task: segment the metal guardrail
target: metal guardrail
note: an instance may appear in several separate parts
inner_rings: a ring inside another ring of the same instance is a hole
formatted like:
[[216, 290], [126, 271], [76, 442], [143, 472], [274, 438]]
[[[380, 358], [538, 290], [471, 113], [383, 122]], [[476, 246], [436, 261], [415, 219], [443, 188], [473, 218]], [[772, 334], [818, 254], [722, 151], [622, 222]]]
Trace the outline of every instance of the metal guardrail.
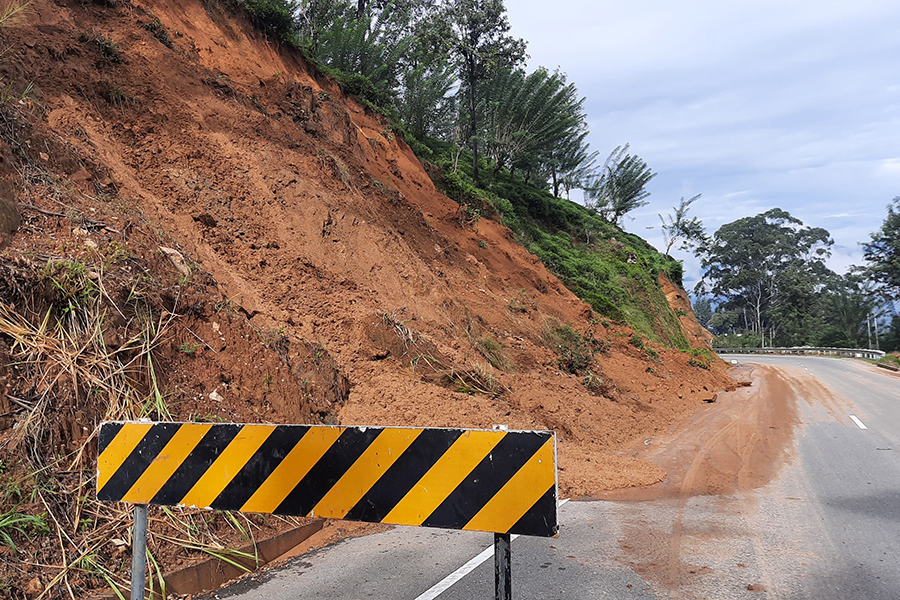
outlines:
[[885, 352], [879, 350], [867, 349], [829, 348], [823, 347], [795, 347], [791, 348], [711, 348], [717, 354], [759, 354], [792, 355], [835, 356], [840, 356], [858, 358], [879, 359], [885, 356]]

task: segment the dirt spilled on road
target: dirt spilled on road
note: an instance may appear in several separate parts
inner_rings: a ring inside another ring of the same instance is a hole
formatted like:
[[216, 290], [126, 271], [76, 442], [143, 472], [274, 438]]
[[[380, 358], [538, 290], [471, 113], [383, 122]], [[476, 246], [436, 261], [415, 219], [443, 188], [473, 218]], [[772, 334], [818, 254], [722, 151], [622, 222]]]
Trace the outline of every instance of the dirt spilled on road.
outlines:
[[798, 395], [793, 388], [798, 382], [774, 367], [753, 366], [735, 369], [733, 374], [744, 386], [735, 391], [719, 394], [716, 402], [700, 408], [666, 435], [646, 440], [635, 455], [659, 466], [667, 472], [665, 480], [653, 486], [615, 490], [598, 497], [609, 500], [639, 501], [670, 497], [731, 494], [756, 489], [770, 482], [790, 457], [795, 426], [799, 423], [797, 399]]
[[735, 527], [733, 520], [697, 519], [697, 511], [692, 508], [698, 501], [716, 514], [735, 516], [755, 504], [748, 494], [770, 483], [792, 459], [795, 428], [799, 423], [799, 401], [815, 382], [775, 367], [753, 366], [734, 369], [732, 373], [743, 385], [734, 392], [719, 394], [717, 401], [701, 408], [667, 434], [647, 440], [634, 454], [659, 466], [667, 472], [665, 480], [653, 486], [612, 491], [601, 495], [601, 499], [636, 503], [619, 535], [622, 560], [642, 576], [668, 590], [681, 589], [715, 573], [709, 566], [696, 560], [694, 550], [702, 546], [717, 546], [719, 542], [743, 538], [752, 534]]

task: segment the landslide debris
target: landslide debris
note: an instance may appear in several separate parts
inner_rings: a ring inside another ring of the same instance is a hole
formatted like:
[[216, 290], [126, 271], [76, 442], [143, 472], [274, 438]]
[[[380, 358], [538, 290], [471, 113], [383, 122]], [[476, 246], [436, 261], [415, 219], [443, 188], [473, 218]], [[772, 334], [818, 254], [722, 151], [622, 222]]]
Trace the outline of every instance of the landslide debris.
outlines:
[[[460, 218], [460, 205], [439, 192], [418, 159], [380, 116], [350, 97], [291, 49], [266, 40], [240, 13], [212, 0], [105, 2], [39, 0], [17, 25], [1, 29], [0, 102], [0, 443], [0, 592], [8, 597], [78, 597], [125, 582], [128, 552], [127, 507], [94, 502], [97, 424], [111, 418], [359, 424], [555, 429], [559, 437], [560, 486], [565, 496], [659, 481], [662, 469], [632, 456], [631, 447], [673, 425], [720, 390], [733, 387], [722, 363], [703, 350], [677, 351], [596, 312], [572, 293], [498, 221]], [[150, 548], [160, 569], [176, 566], [294, 525], [297, 520], [153, 508]]]

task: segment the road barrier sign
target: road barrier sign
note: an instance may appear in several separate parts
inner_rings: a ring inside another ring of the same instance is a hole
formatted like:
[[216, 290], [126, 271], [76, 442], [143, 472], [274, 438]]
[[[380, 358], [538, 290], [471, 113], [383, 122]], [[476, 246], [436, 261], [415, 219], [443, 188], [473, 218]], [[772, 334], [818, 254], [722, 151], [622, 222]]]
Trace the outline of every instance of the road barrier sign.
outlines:
[[135, 422], [104, 422], [99, 430], [98, 499], [143, 504], [181, 505], [226, 510], [334, 518], [371, 522], [554, 537], [558, 533], [555, 435], [551, 432], [414, 428], [215, 424]]

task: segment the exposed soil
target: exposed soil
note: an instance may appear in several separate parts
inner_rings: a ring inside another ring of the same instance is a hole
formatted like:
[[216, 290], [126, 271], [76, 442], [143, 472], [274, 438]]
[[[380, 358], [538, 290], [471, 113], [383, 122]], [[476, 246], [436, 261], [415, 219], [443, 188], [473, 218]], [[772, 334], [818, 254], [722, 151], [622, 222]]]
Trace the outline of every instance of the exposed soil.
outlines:
[[[647, 439], [636, 447], [635, 454], [660, 466], [667, 473], [664, 480], [652, 486], [611, 491], [600, 495], [603, 499], [631, 501], [650, 500], [665, 497], [689, 497], [699, 495], [723, 495], [746, 492], [767, 485], [790, 458], [795, 428], [799, 422], [795, 387], [800, 384], [777, 368], [754, 366], [734, 368], [732, 374], [743, 386], [735, 391], [719, 394], [716, 403], [701, 407], [671, 430], [660, 436]], [[829, 398], [819, 390], [817, 397]], [[803, 381], [804, 387], [817, 384]]]
[[[651, 486], [608, 492], [599, 496], [603, 499], [631, 502], [663, 500], [665, 509], [641, 512], [623, 531], [620, 543], [625, 561], [638, 573], [671, 590], [680, 588], [713, 571], [708, 566], [691, 564], [682, 557], [682, 548], [701, 540], [740, 539], [753, 533], [731, 530], [717, 521], [701, 521], [687, 516], [687, 501], [694, 496], [718, 496], [719, 510], [724, 514], [740, 513], [742, 499], [771, 482], [792, 458], [795, 432], [799, 422], [799, 397], [820, 398], [826, 407], [838, 401], [815, 380], [780, 368], [756, 365], [733, 369], [735, 378], [745, 384], [739, 390], [719, 395], [717, 404], [700, 408], [671, 431], [652, 439], [635, 452], [666, 470], [666, 480]], [[762, 584], [749, 584], [748, 591], [764, 591]], [[662, 520], [649, 522], [651, 512]]]
[[[74, 0], [38, 0], [25, 20], [0, 32], [2, 84], [16, 94], [33, 81], [32, 96], [1, 106], [0, 221], [2, 242], [3, 303], [35, 324], [55, 301], [34, 282], [48, 281], [44, 270], [61, 260], [85, 265], [88, 277], [109, 287], [101, 303], [108, 315], [102, 334], [107, 347], [121, 347], [131, 336], [130, 290], [146, 288], [146, 306], [170, 319], [153, 353], [161, 396], [173, 418], [189, 420], [479, 427], [502, 423], [521, 429], [553, 429], [558, 433], [560, 495], [579, 496], [662, 481], [667, 470], [683, 468], [630, 449], [665, 432], [698, 407], [714, 420], [721, 404], [704, 404], [735, 385], [722, 361], [698, 362], [685, 353], [647, 343], [658, 358], [630, 343], [631, 329], [598, 319], [501, 225], [485, 218], [471, 225], [459, 219], [459, 206], [438, 192], [418, 160], [374, 112], [343, 96], [336, 83], [317, 73], [295, 52], [276, 46], [216, 2], [153, 0], [83, 4]], [[78, 382], [56, 378], [43, 447], [63, 457], [85, 448], [84, 461], [94, 460], [91, 436], [106, 412], [100, 401], [83, 402]], [[37, 397], [48, 392], [20, 373], [0, 373], [0, 442], [9, 440]], [[562, 369], [546, 333], [564, 323], [597, 342], [592, 381]], [[702, 347], [708, 336], [693, 318], [683, 292], [661, 281], [690, 341]], [[723, 477], [695, 477], [690, 487], [726, 488]], [[171, 34], [171, 48], [154, 35], [156, 21]], [[13, 361], [10, 339], [2, 338], [3, 365]], [[153, 384], [146, 376], [134, 384], [148, 394]], [[483, 340], [492, 339], [501, 349], [489, 356]], [[12, 582], [13, 597], [31, 594]], [[31, 590], [49, 583], [42, 574]]]

